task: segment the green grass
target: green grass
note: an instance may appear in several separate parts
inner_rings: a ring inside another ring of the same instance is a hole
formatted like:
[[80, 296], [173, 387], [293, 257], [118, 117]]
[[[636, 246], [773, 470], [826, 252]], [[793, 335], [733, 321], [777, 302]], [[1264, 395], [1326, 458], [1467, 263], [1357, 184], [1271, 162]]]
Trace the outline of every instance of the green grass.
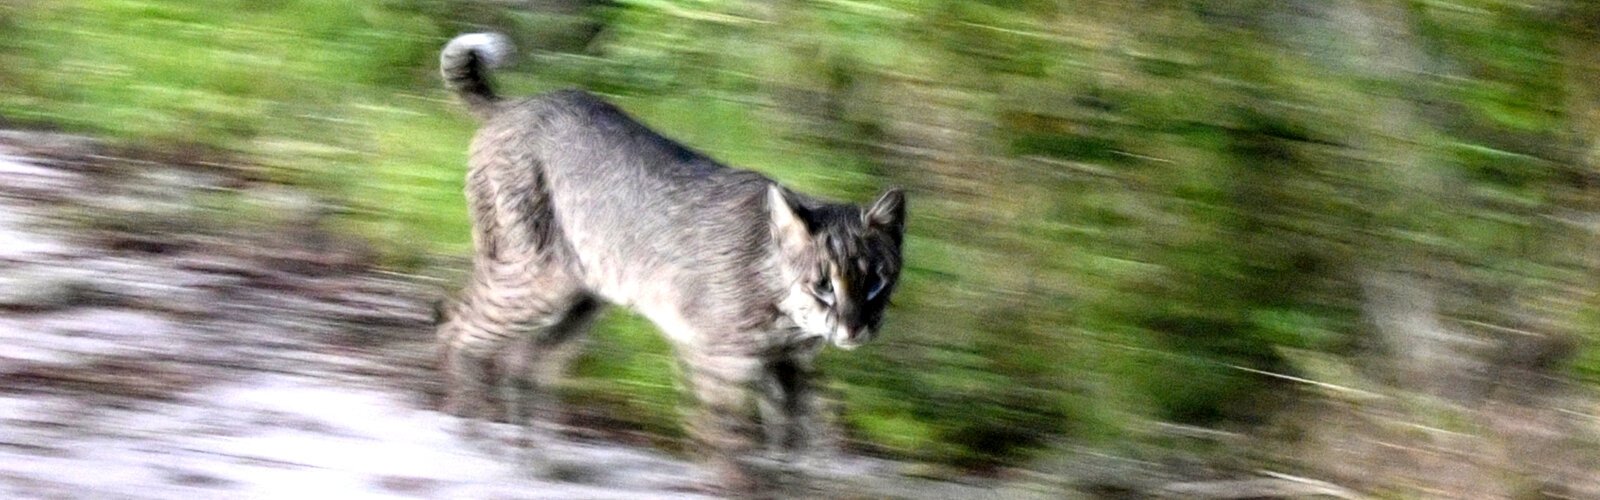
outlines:
[[350, 199], [360, 228], [385, 242], [425, 241], [447, 251], [461, 251], [466, 241], [460, 202], [450, 196], [452, 179], [460, 175], [469, 123], [444, 100], [428, 65], [444, 34], [430, 13], [402, 2], [247, 1], [92, 1], [0, 4], [9, 22], [5, 29], [0, 114], [14, 121], [49, 125], [147, 147], [169, 147], [198, 144], [227, 151], [243, 161], [266, 165], [278, 179], [319, 190], [325, 197]]

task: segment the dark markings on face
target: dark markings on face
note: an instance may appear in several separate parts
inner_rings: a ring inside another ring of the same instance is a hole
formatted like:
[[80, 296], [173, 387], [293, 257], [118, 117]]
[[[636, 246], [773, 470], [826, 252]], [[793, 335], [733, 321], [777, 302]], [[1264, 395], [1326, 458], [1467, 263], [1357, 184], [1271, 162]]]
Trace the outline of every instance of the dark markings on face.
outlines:
[[901, 236], [896, 227], [876, 227], [864, 222], [860, 209], [853, 207], [830, 207], [818, 208], [811, 212], [813, 233], [819, 253], [810, 278], [811, 295], [824, 307], [828, 308], [839, 322], [854, 331], [865, 328], [877, 331], [898, 278], [901, 262], [900, 244]]

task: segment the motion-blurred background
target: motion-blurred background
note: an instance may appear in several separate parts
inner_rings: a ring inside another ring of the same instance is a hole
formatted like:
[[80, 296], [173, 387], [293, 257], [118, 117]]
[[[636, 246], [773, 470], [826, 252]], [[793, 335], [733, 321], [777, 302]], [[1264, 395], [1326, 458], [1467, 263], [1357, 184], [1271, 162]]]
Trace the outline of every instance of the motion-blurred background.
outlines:
[[[519, 95], [575, 86], [603, 94], [661, 132], [733, 165], [759, 170], [807, 192], [861, 201], [888, 184], [910, 189], [908, 266], [882, 339], [868, 349], [822, 356], [854, 451], [922, 464], [919, 474], [1051, 483], [1079, 494], [1140, 496], [1175, 482], [1269, 497], [1257, 484], [1214, 481], [1288, 476], [1312, 478], [1383, 498], [1600, 498], [1600, 332], [1600, 3], [1583, 0], [524, 0], [0, 0], [0, 119], [10, 129], [64, 131], [176, 162], [223, 165], [316, 199], [319, 227], [360, 241], [365, 266], [400, 275], [435, 275], [436, 296], [456, 288], [471, 250], [461, 188], [472, 122], [437, 81], [437, 50], [457, 33], [495, 29], [517, 40], [515, 63], [495, 74], [504, 94]], [[593, 425], [625, 429], [666, 450], [681, 445], [672, 355], [646, 322], [616, 310], [602, 323], [562, 394]], [[259, 231], [292, 230], [303, 221], [225, 188], [188, 200], [211, 220], [243, 220]]]

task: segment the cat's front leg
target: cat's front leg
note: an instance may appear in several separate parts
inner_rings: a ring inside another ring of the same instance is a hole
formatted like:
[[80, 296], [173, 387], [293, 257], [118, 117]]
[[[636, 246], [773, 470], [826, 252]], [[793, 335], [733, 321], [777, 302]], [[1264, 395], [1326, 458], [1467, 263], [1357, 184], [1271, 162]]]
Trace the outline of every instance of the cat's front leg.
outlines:
[[723, 492], [736, 497], [745, 498], [767, 496], [773, 487], [771, 467], [764, 466], [759, 455], [753, 420], [746, 409], [751, 386], [757, 382], [761, 366], [759, 358], [742, 355], [711, 355], [691, 353], [684, 358], [688, 384], [698, 403], [688, 421], [691, 437], [701, 446], [700, 451]]

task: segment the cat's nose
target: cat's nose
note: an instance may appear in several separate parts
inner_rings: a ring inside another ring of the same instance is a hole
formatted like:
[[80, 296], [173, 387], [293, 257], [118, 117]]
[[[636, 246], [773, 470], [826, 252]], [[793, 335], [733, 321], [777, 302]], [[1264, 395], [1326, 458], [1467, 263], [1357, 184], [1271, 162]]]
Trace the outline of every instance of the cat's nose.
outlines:
[[870, 328], [864, 327], [857, 327], [853, 328], [841, 325], [837, 329], [833, 339], [836, 346], [846, 350], [851, 350], [862, 345], [871, 338], [871, 333]]
[[831, 337], [832, 343], [837, 347], [847, 350], [850, 350], [861, 345], [854, 340], [855, 332], [847, 325], [840, 324], [836, 326]]

